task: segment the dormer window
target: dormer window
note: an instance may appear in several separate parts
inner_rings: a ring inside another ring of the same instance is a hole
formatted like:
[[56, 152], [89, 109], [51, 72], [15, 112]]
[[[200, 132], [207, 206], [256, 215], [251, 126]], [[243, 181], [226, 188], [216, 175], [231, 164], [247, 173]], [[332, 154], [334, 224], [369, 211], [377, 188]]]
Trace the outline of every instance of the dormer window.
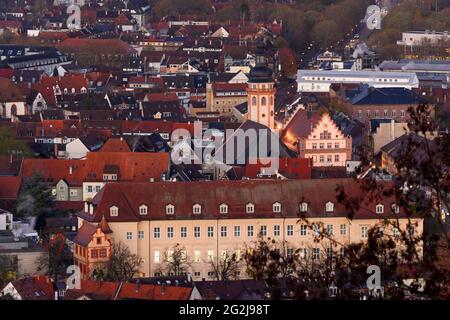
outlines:
[[142, 215], [147, 215], [148, 213], [148, 207], [145, 205], [141, 205], [139, 208], [139, 214]]
[[394, 203], [393, 205], [392, 203], [392, 211], [397, 214], [400, 212], [400, 208], [399, 205], [398, 205]]
[[281, 203], [277, 202], [273, 204], [273, 212], [276, 213], [281, 213]]
[[384, 212], [384, 205], [380, 204], [376, 205], [376, 213], [379, 214], [383, 214]]
[[300, 207], [300, 212], [304, 213], [307, 212], [308, 208], [308, 204], [306, 202], [302, 202], [301, 204], [300, 202], [299, 209]]
[[228, 212], [228, 205], [224, 204], [222, 204], [219, 206], [219, 210], [221, 214], [227, 214]]
[[111, 206], [110, 209], [110, 216], [118, 216], [118, 207], [116, 206]]
[[193, 207], [193, 213], [196, 214], [201, 214], [201, 205], [199, 204], [194, 204]]
[[326, 203], [326, 212], [333, 212], [334, 210], [334, 203], [329, 201], [329, 202]]
[[254, 208], [255, 208], [254, 204], [250, 203], [249, 202], [246, 206], [246, 213], [254, 213]]
[[166, 214], [169, 215], [173, 215], [174, 213], [174, 206], [170, 204], [168, 205], [166, 205]]

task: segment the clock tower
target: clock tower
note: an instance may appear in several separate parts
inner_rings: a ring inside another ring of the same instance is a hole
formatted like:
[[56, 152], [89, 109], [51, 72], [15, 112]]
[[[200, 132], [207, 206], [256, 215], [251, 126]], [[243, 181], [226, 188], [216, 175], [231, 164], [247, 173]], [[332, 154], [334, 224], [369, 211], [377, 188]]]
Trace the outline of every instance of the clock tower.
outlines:
[[275, 129], [275, 123], [274, 119], [275, 111], [275, 91], [274, 82], [272, 78], [272, 70], [268, 68], [265, 56], [264, 46], [258, 45], [256, 53], [256, 66], [250, 70], [247, 92], [248, 96], [247, 97], [249, 120], [262, 124], [273, 130]]

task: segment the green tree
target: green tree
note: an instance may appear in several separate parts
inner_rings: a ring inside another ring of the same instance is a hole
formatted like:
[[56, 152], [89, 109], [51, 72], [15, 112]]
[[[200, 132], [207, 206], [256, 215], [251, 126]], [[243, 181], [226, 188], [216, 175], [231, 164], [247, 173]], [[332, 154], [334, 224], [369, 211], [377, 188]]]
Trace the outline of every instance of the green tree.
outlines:
[[47, 183], [43, 179], [41, 174], [37, 172], [24, 181], [16, 201], [16, 205], [15, 209], [17, 214], [24, 217], [32, 217], [43, 218], [55, 211], [55, 204], [51, 189]]
[[31, 150], [25, 141], [17, 139], [12, 129], [5, 127], [0, 127], [0, 155], [7, 156], [13, 155], [22, 156], [29, 156], [33, 154]]
[[342, 34], [338, 25], [335, 21], [329, 20], [323, 20], [315, 25], [313, 29], [313, 38], [324, 48], [326, 48], [335, 45], [340, 38], [342, 38]]
[[38, 271], [42, 271], [46, 273], [55, 282], [66, 277], [67, 267], [71, 265], [73, 261], [72, 255], [66, 243], [64, 236], [58, 235], [51, 240], [47, 243], [47, 248], [48, 252], [42, 255], [37, 259], [37, 263]]

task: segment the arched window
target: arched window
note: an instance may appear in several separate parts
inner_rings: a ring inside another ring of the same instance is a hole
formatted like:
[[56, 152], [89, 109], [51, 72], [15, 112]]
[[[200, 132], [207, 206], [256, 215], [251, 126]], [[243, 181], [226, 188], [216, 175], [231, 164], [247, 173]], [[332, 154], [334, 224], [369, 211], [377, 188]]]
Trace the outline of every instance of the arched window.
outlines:
[[253, 96], [252, 99], [252, 105], [256, 106], [257, 104], [257, 100], [256, 96]]
[[142, 215], [147, 215], [148, 213], [148, 207], [145, 205], [141, 205], [139, 208], [139, 214]]
[[118, 216], [118, 207], [116, 206], [111, 206], [110, 209], [110, 216]]
[[384, 205], [380, 204], [376, 205], [376, 213], [379, 214], [383, 214], [384, 212]]
[[273, 212], [276, 213], [281, 213], [281, 203], [277, 202], [276, 201], [273, 205]]
[[306, 202], [302, 202], [301, 204], [300, 202], [299, 209], [300, 207], [300, 212], [307, 212], [308, 208], [308, 204]]
[[16, 116], [17, 114], [17, 107], [14, 103], [11, 107], [11, 114], [12, 116]]
[[334, 210], [334, 203], [333, 203], [329, 201], [329, 202], [326, 203], [326, 212], [333, 212]]
[[221, 214], [227, 214], [228, 212], [228, 205], [226, 204], [222, 204], [219, 206], [219, 210]]
[[174, 213], [174, 206], [170, 204], [166, 205], [166, 214], [169, 215], [173, 215]]
[[194, 204], [193, 207], [193, 213], [196, 214], [201, 214], [201, 205], [199, 204]]
[[267, 104], [267, 98], [266, 97], [262, 97], [261, 100], [261, 104], [262, 106], [266, 106]]

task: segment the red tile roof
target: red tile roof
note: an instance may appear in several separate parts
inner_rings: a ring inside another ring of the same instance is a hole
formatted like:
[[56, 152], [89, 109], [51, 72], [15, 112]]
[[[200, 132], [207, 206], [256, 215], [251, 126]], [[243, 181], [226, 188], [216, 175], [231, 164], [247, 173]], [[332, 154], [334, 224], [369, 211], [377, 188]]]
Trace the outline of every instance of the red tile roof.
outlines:
[[[378, 215], [374, 213], [376, 203], [368, 200], [370, 195], [363, 193], [359, 184], [354, 179], [307, 179], [305, 180], [256, 180], [228, 181], [176, 182], [132, 183], [114, 183], [106, 184], [102, 191], [95, 196], [93, 200], [95, 207], [93, 216], [83, 212], [78, 213], [81, 218], [91, 221], [99, 222], [103, 216], [110, 222], [120, 222], [145, 220], [196, 219], [207, 219], [228, 218], [233, 219], [250, 218], [245, 209], [247, 203], [254, 203], [256, 212], [250, 216], [252, 218], [299, 217], [299, 204], [304, 201], [308, 203], [308, 215], [321, 217], [330, 216], [347, 217], [350, 211], [342, 204], [337, 203], [337, 197], [336, 187], [341, 184], [349, 196], [360, 201], [361, 207], [355, 214], [354, 218], [379, 219]], [[197, 203], [202, 206], [202, 213], [198, 215], [192, 214], [192, 206]], [[139, 208], [143, 204], [151, 208], [148, 215], [139, 215]], [[169, 203], [175, 206], [175, 215], [166, 215], [166, 207]], [[272, 205], [276, 202], [280, 202], [282, 206], [282, 213], [274, 213]], [[324, 206], [328, 202], [334, 202], [334, 213], [327, 213]], [[228, 204], [228, 215], [220, 214], [219, 207], [223, 203]], [[394, 200], [385, 198], [382, 202], [389, 212]], [[118, 216], [110, 216], [109, 208], [114, 205], [118, 207]]]
[[153, 102], [160, 102], [173, 101], [177, 101], [179, 100], [178, 97], [175, 92], [166, 92], [164, 93], [150, 93], [146, 95], [147, 100]]
[[85, 295], [93, 299], [106, 300], [125, 300], [129, 299], [148, 300], [187, 300], [191, 297], [192, 288], [185, 287], [139, 284], [112, 282], [104, 282], [88, 280], [81, 280], [81, 289], [69, 289], [66, 294], [67, 299], [78, 298]]
[[49, 277], [45, 276], [33, 276], [35, 277], [30, 277], [13, 281], [12, 284], [23, 300], [54, 300], [54, 292], [53, 285]]
[[80, 186], [85, 181], [102, 181], [105, 166], [117, 166], [119, 169], [119, 181], [134, 181], [139, 182], [148, 181], [152, 178], [158, 181], [162, 174], [168, 170], [170, 158], [169, 153], [149, 153], [145, 152], [141, 153], [125, 152], [88, 152], [86, 159], [78, 160], [56, 159], [25, 159], [22, 166], [21, 173], [22, 178], [30, 178], [35, 172], [40, 172], [45, 180], [51, 184], [56, 184], [59, 180], [64, 179], [69, 185]]
[[131, 152], [131, 151], [127, 143], [121, 138], [111, 138], [106, 141], [106, 142], [101, 148], [98, 152]]
[[[278, 163], [279, 165], [278, 172], [284, 176], [291, 179], [310, 179], [312, 174], [312, 159], [296, 158], [280, 158]], [[251, 178], [257, 178], [258, 174], [260, 174], [264, 168], [270, 167], [270, 164], [266, 165], [259, 162], [259, 163], [250, 164], [250, 163], [245, 166], [245, 176]]]
[[20, 189], [21, 184], [21, 180], [20, 177], [16, 176], [0, 176], [0, 199], [16, 199]]

